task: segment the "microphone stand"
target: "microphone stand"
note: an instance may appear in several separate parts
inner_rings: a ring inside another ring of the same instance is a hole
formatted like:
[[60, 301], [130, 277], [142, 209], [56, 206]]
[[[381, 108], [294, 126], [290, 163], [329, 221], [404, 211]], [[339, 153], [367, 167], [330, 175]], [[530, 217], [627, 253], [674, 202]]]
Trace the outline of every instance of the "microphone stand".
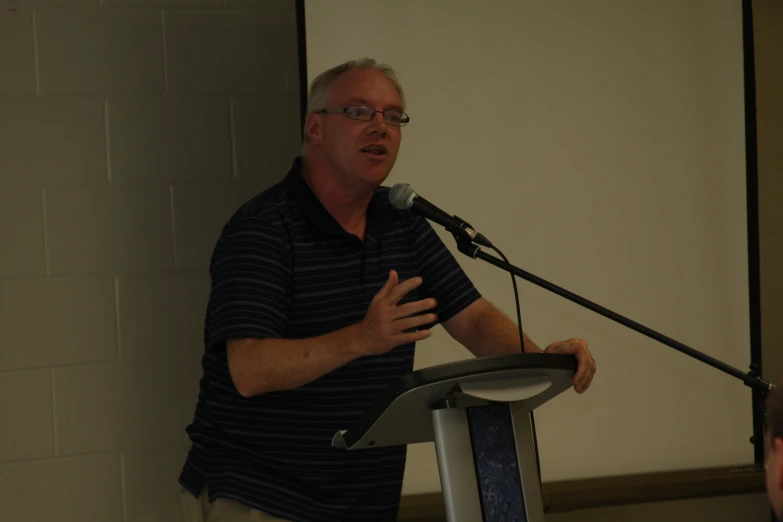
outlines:
[[[482, 251], [481, 247], [470, 241], [452, 233], [456, 240], [459, 251], [469, 257], [474, 259], [478, 258], [503, 270], [563, 297], [575, 303], [672, 348], [742, 381], [753, 390], [758, 390], [762, 392], [762, 397], [758, 405], [760, 410], [750, 442], [754, 444], [764, 440], [765, 395], [776, 387], [761, 378], [760, 369], [757, 364], [752, 364], [748, 373], [742, 371], [673, 339], [588, 300], [489, 254]], [[474, 228], [471, 225], [457, 216], [452, 217], [464, 227]]]

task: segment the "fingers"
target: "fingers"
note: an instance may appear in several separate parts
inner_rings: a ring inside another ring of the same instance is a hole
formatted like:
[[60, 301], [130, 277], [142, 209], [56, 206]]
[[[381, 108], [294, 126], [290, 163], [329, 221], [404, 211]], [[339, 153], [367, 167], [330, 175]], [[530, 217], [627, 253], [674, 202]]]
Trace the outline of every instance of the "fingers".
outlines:
[[387, 294], [386, 298], [391, 305], [396, 305], [403, 296], [423, 283], [423, 279], [420, 277], [413, 277], [397, 285]]
[[574, 388], [577, 393], [582, 393], [588, 389], [596, 372], [596, 364], [588, 348], [586, 341], [579, 339], [570, 340], [575, 354], [578, 361], [578, 369], [574, 379]]
[[437, 314], [423, 314], [398, 320], [394, 324], [395, 329], [401, 332], [426, 324], [435, 322], [437, 319]]
[[430, 336], [429, 328], [419, 331], [417, 327], [437, 321], [437, 314], [418, 314], [436, 306], [437, 302], [433, 299], [424, 299], [398, 306], [399, 301], [412, 290], [423, 284], [422, 277], [413, 277], [400, 283], [398, 272], [391, 270], [388, 278], [373, 298], [369, 308], [357, 329], [358, 336], [362, 338], [362, 351], [368, 354], [378, 354], [385, 353], [394, 347], [425, 339]]
[[384, 285], [376, 294], [376, 298], [385, 300], [389, 304], [394, 306], [409, 292], [424, 283], [422, 277], [413, 277], [399, 284], [399, 275], [395, 270], [391, 270], [388, 278]]
[[398, 275], [395, 270], [391, 270], [388, 278], [386, 282], [376, 295], [379, 298], [385, 298], [398, 283]]
[[596, 364], [584, 339], [574, 339], [556, 342], [547, 347], [546, 352], [551, 353], [573, 354], [578, 362], [578, 366], [577, 371], [574, 377], [574, 388], [577, 393], [582, 393], [590, 387], [593, 378], [596, 371]]
[[[592, 370], [586, 370], [584, 376], [575, 384], [574, 388], [577, 393], [584, 393], [590, 386], [592, 382], [594, 371]], [[586, 367], [590, 365], [586, 365]]]
[[573, 382], [574, 390], [578, 393], [583, 393], [582, 385], [586, 370], [585, 362], [583, 357], [579, 352], [579, 348], [578, 343], [571, 342], [574, 340], [570, 340], [562, 342], [562, 352], [572, 354], [575, 356], [578, 366], [576, 374], [574, 375]]
[[431, 330], [427, 330], [429, 329], [400, 334], [398, 337], [400, 345], [416, 342], [423, 340], [427, 338], [431, 335]]
[[397, 319], [413, 315], [417, 313], [432, 309], [437, 306], [437, 301], [432, 298], [428, 299], [425, 299], [400, 305], [395, 309], [393, 318]]
[[579, 360], [579, 368], [577, 373], [574, 379], [574, 390], [578, 393], [583, 393], [587, 388], [589, 383], [587, 375], [588, 375], [588, 364], [583, 360]]

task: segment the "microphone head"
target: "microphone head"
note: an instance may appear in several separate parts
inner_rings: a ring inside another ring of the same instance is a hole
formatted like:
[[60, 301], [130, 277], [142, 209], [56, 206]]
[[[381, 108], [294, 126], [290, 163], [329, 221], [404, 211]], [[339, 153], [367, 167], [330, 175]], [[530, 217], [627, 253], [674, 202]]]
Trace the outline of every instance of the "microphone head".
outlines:
[[398, 183], [392, 187], [389, 193], [389, 199], [393, 207], [399, 210], [409, 210], [412, 200], [416, 196], [416, 192], [411, 187], [408, 183]]

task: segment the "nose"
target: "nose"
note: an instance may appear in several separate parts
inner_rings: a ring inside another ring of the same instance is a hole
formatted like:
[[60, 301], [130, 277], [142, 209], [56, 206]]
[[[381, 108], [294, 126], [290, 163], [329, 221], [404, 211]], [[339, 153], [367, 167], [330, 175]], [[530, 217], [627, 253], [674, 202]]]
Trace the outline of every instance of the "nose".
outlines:
[[368, 134], [378, 134], [385, 138], [388, 131], [388, 128], [386, 123], [381, 112], [377, 112], [373, 117], [368, 123], [366, 130]]

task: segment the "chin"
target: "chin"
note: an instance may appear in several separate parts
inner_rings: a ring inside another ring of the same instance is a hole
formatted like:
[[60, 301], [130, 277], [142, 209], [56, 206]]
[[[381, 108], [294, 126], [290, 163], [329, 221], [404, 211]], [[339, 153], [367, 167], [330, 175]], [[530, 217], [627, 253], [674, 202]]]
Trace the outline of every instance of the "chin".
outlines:
[[366, 183], [375, 186], [381, 185], [389, 176], [391, 169], [389, 165], [383, 164], [370, 167], [360, 168], [358, 172], [360, 178]]

